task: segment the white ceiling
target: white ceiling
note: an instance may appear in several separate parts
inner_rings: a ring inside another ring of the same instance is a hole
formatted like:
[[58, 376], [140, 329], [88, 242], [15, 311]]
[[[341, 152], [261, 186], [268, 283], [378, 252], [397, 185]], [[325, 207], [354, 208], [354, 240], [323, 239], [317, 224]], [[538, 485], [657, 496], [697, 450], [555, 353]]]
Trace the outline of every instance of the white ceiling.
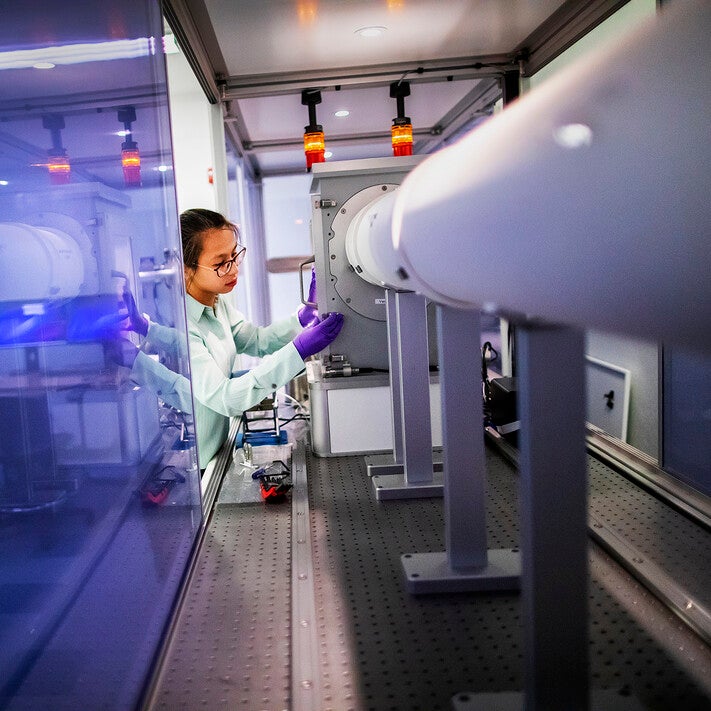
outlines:
[[[227, 138], [255, 177], [304, 172], [302, 140], [309, 112], [301, 102], [302, 89], [319, 89], [323, 101], [315, 109], [334, 160], [390, 155], [390, 128], [397, 104], [389, 95], [390, 83], [409, 81], [412, 93], [405, 101], [405, 112], [413, 121], [416, 153], [431, 152], [487, 116], [499, 95], [502, 72], [519, 69], [533, 40], [544, 41], [548, 27], [562, 27], [560, 17], [584, 25], [589, 15], [598, 19], [624, 0], [286, 0], [162, 0], [162, 8], [209, 99], [223, 103]], [[145, 181], [157, 180], [156, 167], [170, 158], [170, 147], [160, 144], [163, 127], [155, 124], [155, 79], [149, 62], [118, 60], [57, 67], [49, 72], [32, 69], [3, 69], [0, 73], [0, 167], [29, 165], [46, 157], [51, 138], [42, 125], [42, 115], [60, 108], [66, 124], [61, 137], [77, 171], [85, 171], [85, 177], [121, 186], [122, 177], [115, 158], [121, 142], [116, 108], [127, 100], [121, 86], [129, 88], [137, 114], [133, 137], [140, 145]], [[64, 4], [45, 4], [41, 13], [28, 13], [22, 4], [9, 4], [0, 24], [0, 52], [27, 45], [25, 37], [37, 37], [37, 47], [105, 39], [107, 22], [117, 39], [139, 36], [145, 22], [132, 11], [139, 1], [106, 0], [92, 15], [94, 26], [77, 18], [74, 24], [59, 20]], [[362, 38], [354, 30], [375, 24], [387, 28], [379, 38]], [[56, 25], [64, 34], [41, 40]], [[345, 108], [351, 112], [347, 118], [337, 119], [333, 112]]]
[[[505, 53], [514, 49], [563, 3], [557, 0], [358, 0], [205, 0], [204, 4], [230, 76], [312, 71], [328, 72], [338, 67], [368, 66], [398, 62], [419, 62], [435, 59], [462, 58]], [[388, 29], [378, 38], [364, 38], [355, 31], [366, 26], [381, 26]]]
[[[317, 118], [325, 133], [327, 150], [333, 153], [333, 160], [391, 155], [390, 132], [392, 120], [397, 114], [395, 99], [390, 98], [388, 86], [357, 85], [343, 87], [338, 92], [328, 88], [321, 91], [322, 102], [316, 106]], [[236, 121], [241, 125], [240, 140], [259, 173], [266, 175], [275, 173], [296, 172], [305, 169], [302, 143], [304, 130], [308, 122], [308, 108], [301, 103], [301, 92], [293, 93], [232, 99], [230, 113], [239, 117]], [[481, 80], [468, 78], [449, 82], [442, 81], [412, 84], [410, 96], [405, 99], [406, 114], [412, 121], [415, 141], [428, 138], [450, 110], [461, 102], [481, 84]], [[483, 111], [464, 108], [459, 120], [475, 120]], [[344, 109], [350, 112], [347, 117], [336, 117], [335, 112]], [[489, 104], [496, 97], [492, 93]]]
[[[207, 57], [203, 70], [219, 77], [218, 92], [226, 104], [228, 135], [257, 176], [304, 171], [302, 144], [303, 129], [308, 122], [308, 109], [300, 103], [302, 89], [320, 89], [323, 102], [316, 107], [317, 117], [325, 132], [327, 149], [333, 152], [333, 160], [391, 155], [389, 134], [397, 103], [389, 95], [389, 83], [404, 80], [411, 83], [411, 95], [405, 101], [405, 114], [412, 119], [417, 153], [436, 149], [453, 134], [490, 113], [495, 97], [491, 90], [504, 70], [518, 69], [517, 54], [528, 38], [566, 3], [559, 0], [249, 0], [178, 0], [167, 4], [177, 9], [178, 23], [191, 26]], [[383, 35], [373, 38], [363, 37], [355, 30], [370, 26], [385, 27]], [[337, 119], [332, 114], [343, 107], [351, 112], [347, 118]], [[189, 14], [178, 9], [184, 4]]]
[[[322, 104], [317, 106], [317, 118], [328, 137], [389, 131], [392, 119], [396, 114], [396, 100], [389, 98], [389, 87], [356, 86], [346, 90], [322, 92]], [[301, 94], [281, 94], [277, 96], [241, 99], [239, 103], [242, 116], [249, 130], [249, 138], [255, 142], [295, 139], [299, 143], [308, 118], [307, 108], [301, 105]], [[413, 86], [405, 103], [407, 115], [413, 119], [415, 129], [434, 126], [441, 118], [443, 109], [460, 101], [478, 84], [478, 80], [467, 80], [448, 83], [442, 82]], [[346, 109], [351, 113], [345, 118], [335, 117], [335, 111]]]

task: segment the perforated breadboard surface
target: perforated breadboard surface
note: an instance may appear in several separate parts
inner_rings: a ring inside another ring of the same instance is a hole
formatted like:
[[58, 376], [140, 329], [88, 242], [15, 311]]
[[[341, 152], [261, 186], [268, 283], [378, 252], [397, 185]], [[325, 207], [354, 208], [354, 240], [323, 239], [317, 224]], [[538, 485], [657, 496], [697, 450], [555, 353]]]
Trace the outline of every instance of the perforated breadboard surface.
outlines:
[[668, 573], [673, 580], [683, 582], [692, 599], [711, 611], [711, 532], [687, 518], [594, 458], [589, 456], [589, 509], [603, 524]]
[[[444, 594], [414, 597], [405, 591], [400, 561], [401, 553], [443, 550], [442, 499], [374, 502], [362, 458], [319, 459], [312, 456], [307, 463], [310, 481], [317, 610], [321, 616], [321, 665], [324, 696], [322, 709], [390, 711], [451, 709], [451, 697], [462, 691], [494, 692], [522, 690], [523, 656], [520, 597], [515, 594]], [[702, 685], [711, 667], [710, 651], [609, 558], [591, 547], [590, 613], [591, 617], [590, 663], [592, 687], [616, 690], [623, 698], [632, 694], [650, 710], [711, 710], [711, 699]], [[488, 535], [490, 548], [518, 545], [517, 476], [505, 460], [488, 452]]]
[[290, 707], [290, 579], [291, 509], [289, 503], [269, 505], [261, 504], [217, 505], [207, 533], [207, 540], [178, 620], [176, 632], [168, 650], [152, 708], [168, 711], [186, 710], [223, 711], [280, 711]]
[[[321, 703], [308, 711], [449, 711], [452, 697], [461, 692], [521, 691], [523, 683], [523, 635], [519, 594], [444, 594], [414, 597], [405, 591], [400, 554], [443, 550], [443, 505], [441, 499], [376, 502], [362, 457], [320, 458], [307, 456], [318, 653], [314, 665], [320, 672]], [[151, 710], [292, 711], [291, 682], [290, 582], [291, 506], [218, 504], [159, 679]], [[633, 697], [650, 711], [709, 711], [711, 707], [711, 654], [707, 646], [595, 545], [590, 545], [590, 681], [593, 688], [613, 690], [622, 699]], [[490, 548], [518, 545], [518, 475], [500, 456], [488, 451], [488, 532]], [[646, 544], [655, 555], [670, 555], [677, 566], [673, 543], [666, 549], [667, 531], [652, 524], [641, 526], [631, 523], [627, 495], [617, 497], [608, 474], [591, 471], [591, 508], [600, 507], [613, 525], [635, 525], [652, 539]], [[617, 521], [613, 508], [616, 497], [621, 499], [623, 521]]]

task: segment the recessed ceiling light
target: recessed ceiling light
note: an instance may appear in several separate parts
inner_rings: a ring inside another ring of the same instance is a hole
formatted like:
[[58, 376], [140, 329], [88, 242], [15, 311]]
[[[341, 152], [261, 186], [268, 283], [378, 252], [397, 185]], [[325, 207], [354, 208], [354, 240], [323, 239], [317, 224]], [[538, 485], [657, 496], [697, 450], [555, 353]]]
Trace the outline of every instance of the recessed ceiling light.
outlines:
[[345, 109], [341, 109], [343, 110], [338, 110], [334, 112], [334, 116], [339, 118], [346, 117], [350, 115], [350, 111]]
[[356, 30], [355, 33], [361, 36], [361, 37], [372, 38], [381, 36], [388, 29], [383, 26], [366, 26], [368, 27], [363, 27]]
[[154, 170], [161, 172], [165, 172], [169, 170], [170, 170], [170, 166], [164, 165], [160, 165], [153, 169]]
[[40, 69], [50, 69], [55, 68], [55, 64], [51, 62], [46, 61], [42, 61], [34, 64], [33, 63], [33, 68]]
[[9, 185], [9, 181], [5, 180], [0, 180], [0, 186], [5, 186]]

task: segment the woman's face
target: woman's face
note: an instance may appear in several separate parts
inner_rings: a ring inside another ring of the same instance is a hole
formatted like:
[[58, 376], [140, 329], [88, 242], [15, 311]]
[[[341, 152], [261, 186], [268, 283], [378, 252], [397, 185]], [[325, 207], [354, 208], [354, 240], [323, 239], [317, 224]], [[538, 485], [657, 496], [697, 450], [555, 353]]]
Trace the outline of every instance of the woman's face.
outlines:
[[202, 250], [198, 259], [198, 266], [194, 270], [186, 266], [186, 287], [189, 294], [199, 302], [210, 306], [214, 305], [216, 295], [230, 293], [237, 283], [239, 268], [236, 262], [232, 264], [231, 268], [225, 276], [219, 277], [215, 270], [234, 258], [241, 248], [238, 244], [234, 231], [228, 227], [208, 229], [202, 235]]

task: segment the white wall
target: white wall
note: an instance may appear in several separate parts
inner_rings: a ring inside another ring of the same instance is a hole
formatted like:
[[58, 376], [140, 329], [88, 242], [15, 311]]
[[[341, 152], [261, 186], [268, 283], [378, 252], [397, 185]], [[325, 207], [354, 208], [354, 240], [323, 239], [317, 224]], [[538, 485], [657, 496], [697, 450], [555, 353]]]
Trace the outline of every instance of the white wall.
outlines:
[[[312, 255], [313, 251], [310, 229], [311, 212], [309, 191], [312, 177], [309, 173], [303, 175], [267, 178], [263, 179], [263, 197], [267, 258]], [[269, 274], [268, 278], [272, 320], [283, 318], [293, 313], [300, 306], [300, 292], [297, 272], [284, 274]], [[307, 289], [311, 271], [306, 269], [304, 282]]]
[[[586, 351], [588, 355], [630, 370], [631, 374], [630, 406], [627, 441], [633, 446], [655, 458], [659, 456], [659, 432], [658, 428], [659, 396], [658, 345], [591, 331], [587, 336]], [[652, 16], [656, 11], [656, 0], [631, 0], [612, 16], [533, 76], [524, 81], [524, 88], [531, 89], [539, 85], [549, 77], [603, 42], [612, 41], [630, 28]]]
[[[200, 207], [214, 210], [228, 215], [229, 207], [227, 196], [227, 172], [224, 130], [221, 107], [208, 102], [184, 55], [179, 53], [166, 55], [175, 178], [178, 208], [180, 212], [190, 208]], [[212, 169], [213, 185], [209, 182], [208, 173]]]

